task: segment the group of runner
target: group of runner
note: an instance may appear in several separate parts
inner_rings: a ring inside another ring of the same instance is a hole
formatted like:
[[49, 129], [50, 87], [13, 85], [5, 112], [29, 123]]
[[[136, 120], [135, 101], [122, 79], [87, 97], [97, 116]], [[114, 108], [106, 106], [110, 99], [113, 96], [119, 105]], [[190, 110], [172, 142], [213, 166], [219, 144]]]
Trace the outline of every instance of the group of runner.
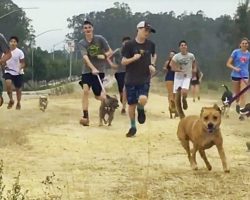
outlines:
[[[113, 51], [105, 38], [101, 35], [94, 34], [94, 27], [91, 21], [85, 20], [82, 27], [83, 37], [78, 44], [83, 60], [81, 83], [83, 89], [82, 96], [82, 116], [79, 123], [85, 126], [89, 126], [90, 122], [89, 111], [89, 90], [92, 89], [96, 99], [105, 102], [106, 96], [102, 83], [105, 76], [105, 70], [107, 63], [116, 70], [115, 77], [117, 81], [122, 107], [121, 114], [126, 113], [126, 104], [128, 104], [128, 114], [130, 121], [130, 127], [125, 136], [130, 137], [135, 135], [137, 131], [136, 120], [136, 112], [137, 114], [137, 121], [141, 124], [145, 123], [146, 119], [145, 109], [144, 108], [147, 103], [151, 77], [155, 73], [157, 56], [155, 49], [155, 43], [149, 40], [150, 34], [156, 32], [154, 28], [148, 23], [144, 21], [139, 22], [136, 27], [137, 31], [135, 38], [126, 37], [122, 38], [122, 46]], [[187, 41], [183, 40], [179, 42], [179, 53], [171, 51], [164, 67], [166, 74], [165, 78], [169, 102], [174, 100], [177, 89], [181, 87], [182, 106], [185, 111], [188, 107], [187, 98], [190, 86], [191, 85], [193, 100], [200, 99], [199, 92], [199, 87], [203, 74], [199, 69], [194, 55], [188, 51], [188, 46]], [[4, 67], [4, 77], [6, 81], [6, 87], [9, 98], [8, 108], [10, 109], [14, 104], [12, 93], [12, 83], [14, 84], [17, 94], [17, 100], [16, 109], [20, 109], [21, 92], [23, 72], [25, 65], [23, 52], [17, 47], [18, 41], [17, 37], [11, 37], [8, 44], [3, 35], [0, 35], [0, 54], [3, 54], [0, 60], [0, 64]], [[233, 51], [226, 65], [228, 67], [232, 69], [233, 92], [236, 94], [241, 90], [248, 85], [249, 73], [248, 68], [250, 60], [250, 53], [248, 52], [249, 42], [248, 38], [243, 38], [240, 43], [240, 48]], [[237, 102], [237, 112], [241, 111], [246, 103], [246, 99], [245, 94], [240, 96]], [[0, 83], [0, 87], [1, 105], [3, 101], [2, 96], [2, 83]]]

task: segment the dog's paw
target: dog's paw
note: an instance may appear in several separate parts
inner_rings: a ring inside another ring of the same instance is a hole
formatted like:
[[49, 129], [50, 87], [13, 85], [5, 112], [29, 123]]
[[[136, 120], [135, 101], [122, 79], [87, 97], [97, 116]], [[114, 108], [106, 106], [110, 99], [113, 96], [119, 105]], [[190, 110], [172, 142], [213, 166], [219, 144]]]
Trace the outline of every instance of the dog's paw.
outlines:
[[198, 166], [195, 164], [194, 164], [191, 166], [193, 171], [194, 169], [195, 171], [198, 170]]
[[226, 173], [230, 173], [230, 169], [224, 169], [225, 174]]

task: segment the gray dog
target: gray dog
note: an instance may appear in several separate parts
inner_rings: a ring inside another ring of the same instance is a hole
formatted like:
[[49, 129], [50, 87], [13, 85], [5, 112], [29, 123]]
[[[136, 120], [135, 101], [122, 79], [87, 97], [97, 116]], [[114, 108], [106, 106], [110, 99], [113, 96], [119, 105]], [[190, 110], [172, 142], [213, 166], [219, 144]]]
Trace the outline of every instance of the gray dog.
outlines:
[[108, 123], [108, 126], [111, 126], [111, 123], [114, 118], [114, 114], [116, 109], [120, 106], [119, 105], [117, 97], [112, 97], [108, 95], [107, 95], [105, 100], [103, 101], [102, 102], [99, 109], [99, 117], [100, 123], [99, 121], [99, 126], [103, 126], [103, 121], [105, 125], [106, 124]]

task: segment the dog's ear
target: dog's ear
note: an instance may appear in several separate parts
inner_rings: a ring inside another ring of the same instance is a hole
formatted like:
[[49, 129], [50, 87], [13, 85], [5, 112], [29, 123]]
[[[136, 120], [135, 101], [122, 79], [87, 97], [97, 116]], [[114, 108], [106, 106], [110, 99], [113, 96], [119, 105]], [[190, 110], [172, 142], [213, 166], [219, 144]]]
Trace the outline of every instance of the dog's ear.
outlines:
[[213, 108], [218, 111], [219, 111], [220, 114], [221, 112], [221, 111], [220, 107], [216, 104], [214, 104]]
[[117, 95], [113, 95], [114, 98], [117, 99]]
[[107, 99], [110, 99], [111, 98], [108, 94], [106, 95]]

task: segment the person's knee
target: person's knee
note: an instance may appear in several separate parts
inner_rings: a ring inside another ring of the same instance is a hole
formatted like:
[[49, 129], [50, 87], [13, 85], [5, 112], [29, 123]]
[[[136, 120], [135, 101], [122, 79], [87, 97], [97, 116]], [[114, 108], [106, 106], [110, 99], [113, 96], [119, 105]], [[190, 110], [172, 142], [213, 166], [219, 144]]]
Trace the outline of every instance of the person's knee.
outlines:
[[143, 106], [147, 103], [148, 97], [145, 95], [140, 95], [138, 101], [139, 104]]

